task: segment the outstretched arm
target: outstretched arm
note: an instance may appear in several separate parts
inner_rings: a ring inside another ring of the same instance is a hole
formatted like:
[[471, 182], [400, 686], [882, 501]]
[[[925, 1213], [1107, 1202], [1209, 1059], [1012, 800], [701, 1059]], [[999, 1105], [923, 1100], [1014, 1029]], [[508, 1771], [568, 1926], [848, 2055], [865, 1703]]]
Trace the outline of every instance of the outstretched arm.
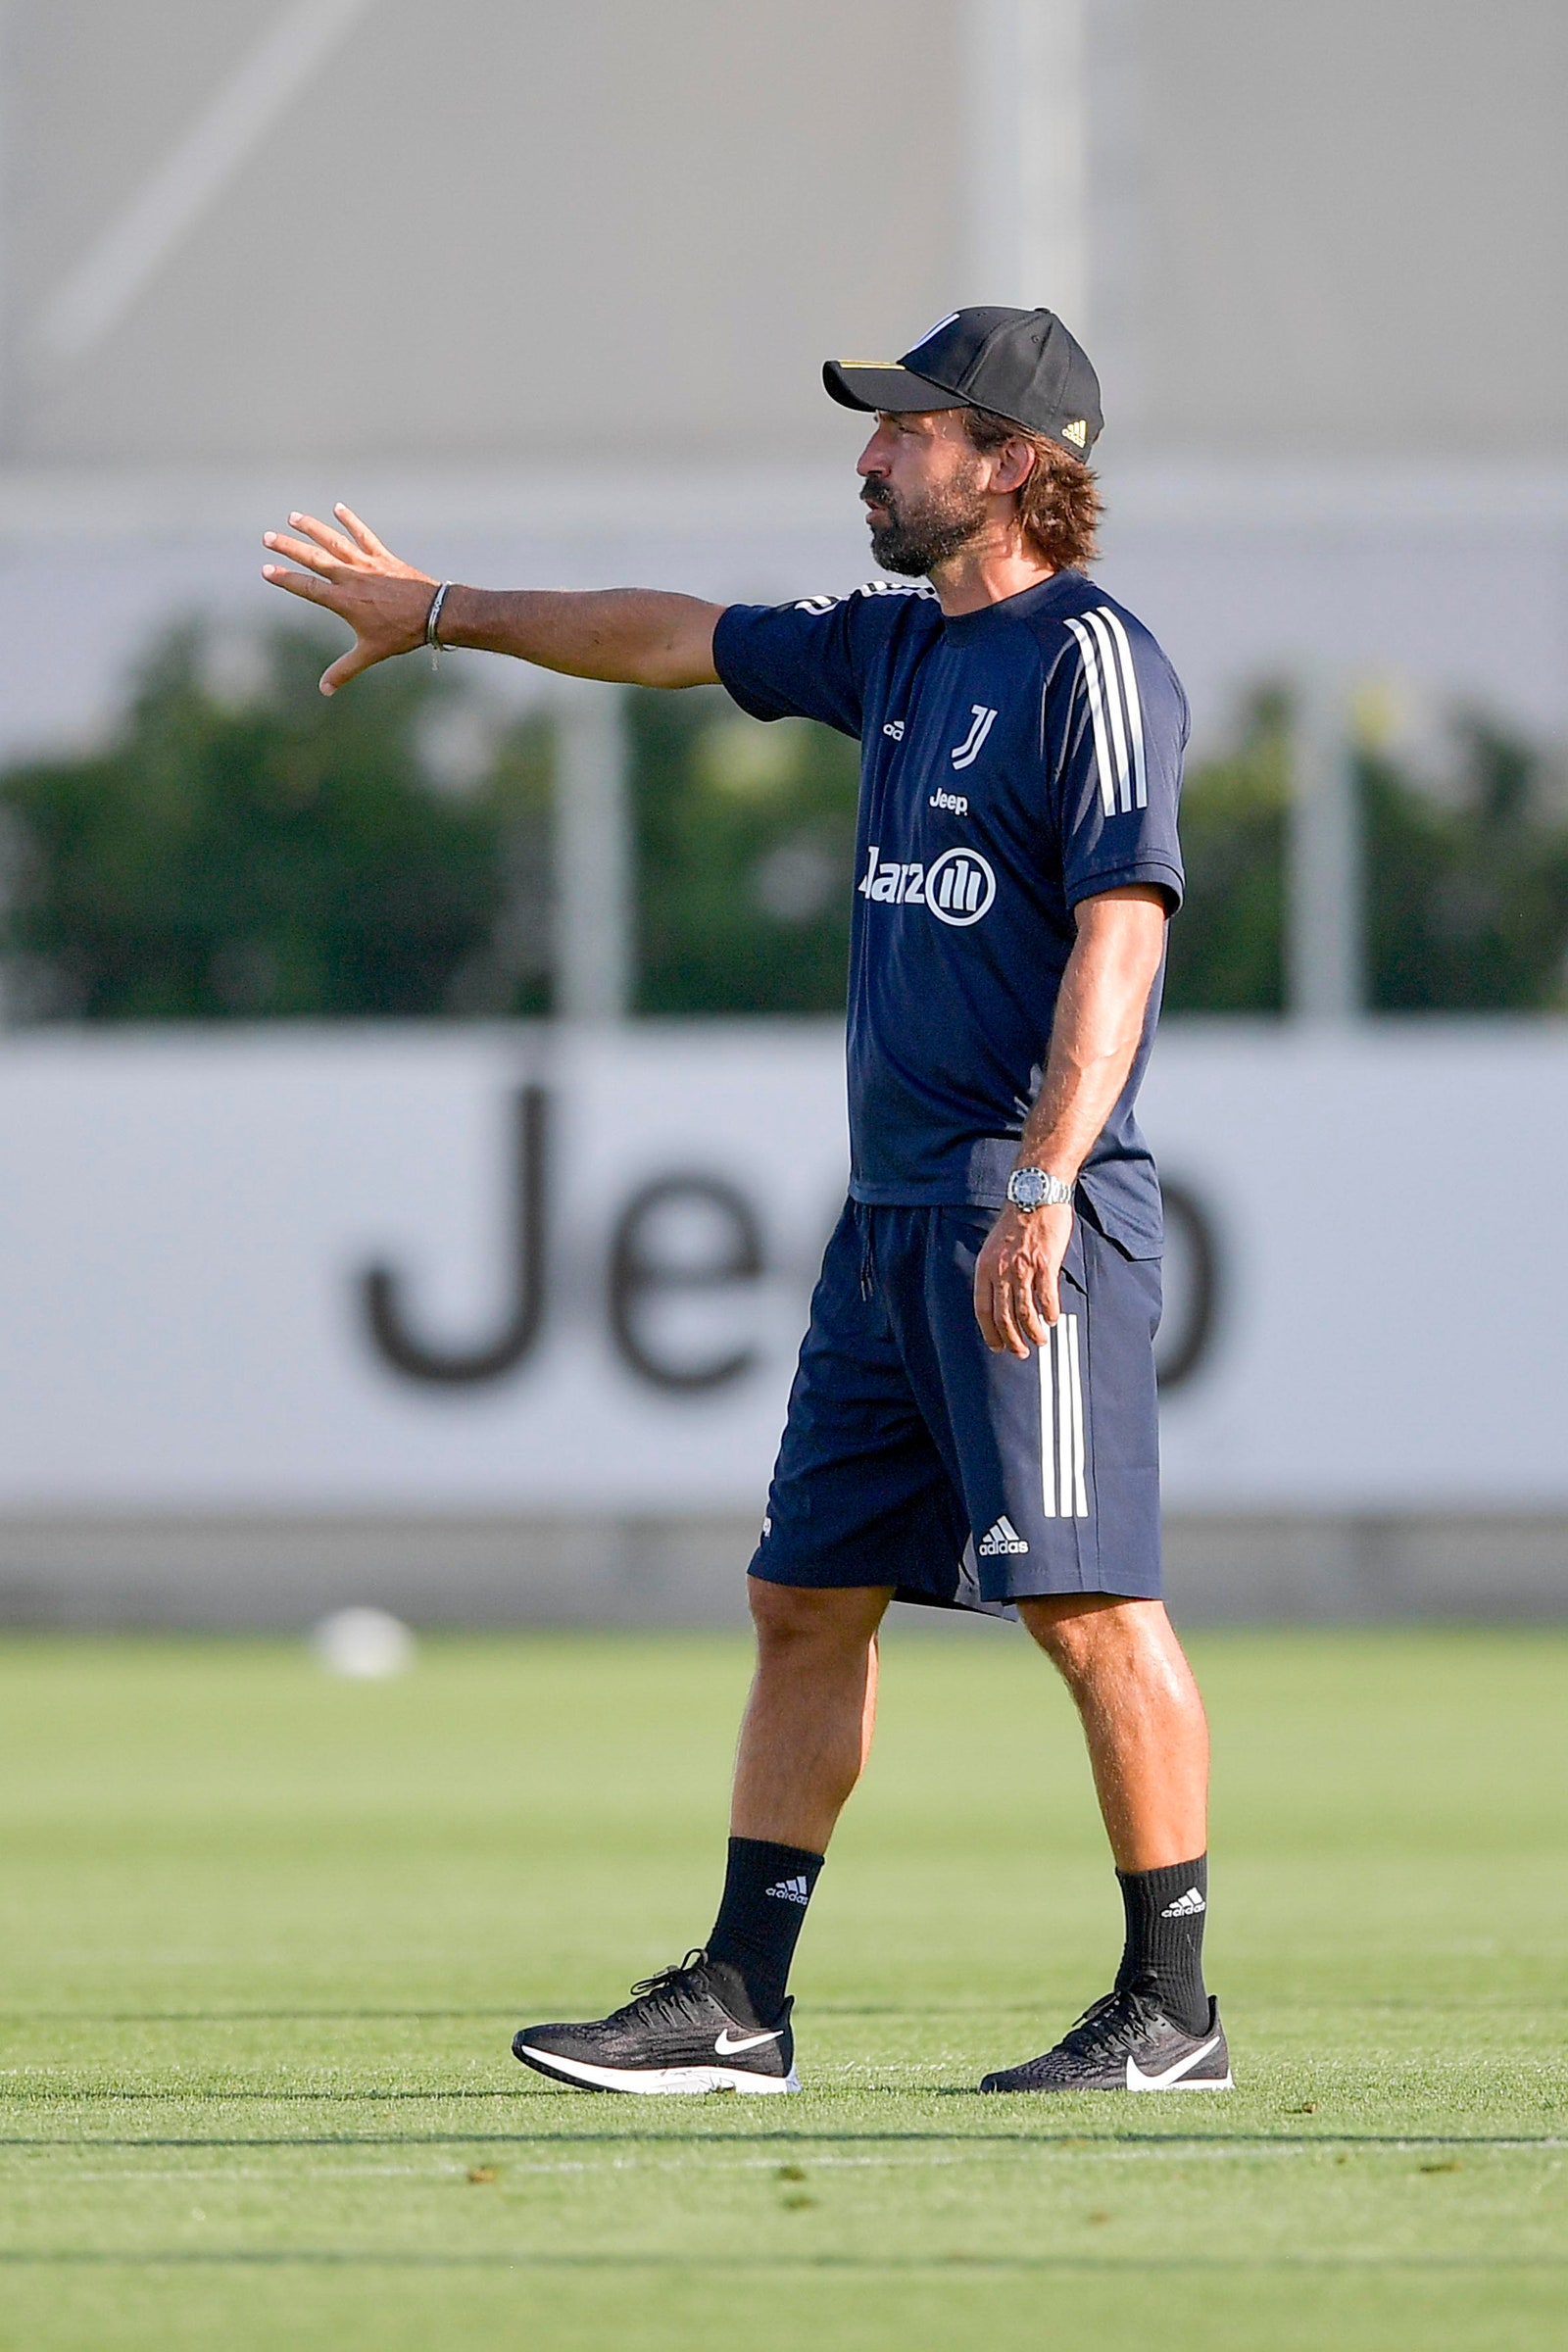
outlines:
[[[1024, 1131], [1015, 1164], [1038, 1166], [1071, 1184], [1094, 1146], [1127, 1080], [1141, 1041], [1149, 999], [1163, 952], [1168, 901], [1159, 889], [1138, 883], [1082, 901], [1076, 910], [1077, 935], [1057, 999], [1044, 1079]], [[1071, 1206], [1027, 1210], [1003, 1209], [976, 1262], [975, 1310], [988, 1348], [1023, 1356], [1045, 1341], [1059, 1312], [1058, 1279], [1074, 1221]]]
[[[564, 673], [614, 682], [673, 688], [716, 682], [711, 637], [723, 608], [682, 595], [638, 589], [584, 592], [488, 591], [454, 585], [449, 591], [439, 618], [440, 643], [505, 654]], [[263, 574], [271, 584], [333, 612], [355, 631], [355, 644], [324, 672], [319, 685], [325, 696], [374, 664], [422, 645], [436, 580], [397, 559], [346, 506], [338, 505], [335, 528], [302, 513], [289, 515], [290, 533], [268, 532], [263, 544], [300, 568], [270, 562]]]

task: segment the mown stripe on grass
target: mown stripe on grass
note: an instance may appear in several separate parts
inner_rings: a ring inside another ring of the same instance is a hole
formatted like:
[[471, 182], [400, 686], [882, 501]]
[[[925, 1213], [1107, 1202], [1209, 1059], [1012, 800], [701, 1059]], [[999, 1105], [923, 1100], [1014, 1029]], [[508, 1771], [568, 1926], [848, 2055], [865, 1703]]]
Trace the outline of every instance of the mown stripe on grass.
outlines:
[[1552, 2135], [1319, 2133], [1112, 2132], [1055, 2137], [1023, 2133], [771, 2132], [767, 2133], [646, 2132], [490, 2133], [455, 2132], [346, 2133], [277, 2136], [6, 2137], [0, 2140], [0, 2150], [122, 2149], [128, 2150], [439, 2146], [536, 2147], [581, 2146], [609, 2150], [625, 2146], [674, 2146], [695, 2152], [708, 2147], [817, 2147], [918, 2144], [968, 2149], [1000, 2148], [1078, 2155], [1128, 2146], [1183, 2151], [1219, 2149], [1250, 2156], [1260, 2150], [1286, 2148], [1303, 2152], [1320, 2147], [1409, 2150], [1461, 2148], [1550, 2151], [1568, 2148], [1568, 2136]]
[[66, 2249], [0, 2250], [0, 2268], [188, 2269], [220, 2267], [302, 2268], [331, 2267], [445, 2271], [514, 2269], [614, 2272], [794, 2274], [803, 2270], [906, 2275], [912, 2271], [942, 2272], [959, 2269], [1037, 2274], [1064, 2272], [1229, 2275], [1387, 2271], [1452, 2274], [1568, 2272], [1568, 2256], [1425, 2256], [1368, 2251], [1330, 2255], [1114, 2257], [982, 2254], [969, 2251], [903, 2257], [815, 2252], [769, 2256], [584, 2253], [518, 2251], [464, 2254], [318, 2248], [105, 2251]]

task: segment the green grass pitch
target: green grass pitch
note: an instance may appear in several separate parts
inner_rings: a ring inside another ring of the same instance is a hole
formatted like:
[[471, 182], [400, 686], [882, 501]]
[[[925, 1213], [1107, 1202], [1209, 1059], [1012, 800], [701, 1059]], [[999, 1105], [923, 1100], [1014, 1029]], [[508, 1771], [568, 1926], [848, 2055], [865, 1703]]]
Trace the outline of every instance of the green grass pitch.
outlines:
[[414, 1673], [387, 1686], [333, 1683], [289, 1644], [12, 1642], [0, 1647], [0, 1951], [3, 1955], [0, 2340], [5, 2352], [420, 2352], [464, 2344], [650, 2352], [916, 2352], [950, 2346], [1228, 2352], [1505, 2352], [1568, 2342], [1568, 1872], [1563, 1865], [1568, 1642], [1557, 1631], [1216, 1634], [1194, 1644], [1217, 1734], [1211, 1960], [1242, 2085], [1232, 2097], [982, 2101], [978, 2074], [1041, 2047], [1108, 1981], [1119, 1917], [1067, 1701], [1015, 1630], [890, 1634], [880, 1745], [813, 1903], [797, 1978], [803, 2097], [781, 2101], [605, 2099], [560, 2092], [509, 2057], [518, 2021], [596, 2013], [704, 1931], [711, 1914], [746, 1647], [730, 1638], [517, 1638], [425, 1642]]

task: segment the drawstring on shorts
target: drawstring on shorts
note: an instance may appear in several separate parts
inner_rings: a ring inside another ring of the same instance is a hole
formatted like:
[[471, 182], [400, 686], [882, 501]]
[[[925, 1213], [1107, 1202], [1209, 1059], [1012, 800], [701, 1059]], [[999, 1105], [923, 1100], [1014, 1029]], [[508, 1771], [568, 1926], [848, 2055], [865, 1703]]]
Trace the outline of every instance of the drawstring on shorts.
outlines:
[[855, 1217], [860, 1233], [861, 1253], [858, 1279], [861, 1300], [869, 1302], [873, 1295], [875, 1282], [874, 1247], [870, 1214], [864, 1203], [856, 1202]]

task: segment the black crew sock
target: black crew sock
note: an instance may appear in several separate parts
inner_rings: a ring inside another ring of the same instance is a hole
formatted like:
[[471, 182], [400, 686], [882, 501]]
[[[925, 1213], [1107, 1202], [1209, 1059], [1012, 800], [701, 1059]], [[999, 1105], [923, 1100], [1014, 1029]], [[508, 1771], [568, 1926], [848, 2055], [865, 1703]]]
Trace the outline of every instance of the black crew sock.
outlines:
[[730, 1837], [725, 1884], [717, 1917], [707, 1946], [710, 1960], [739, 1976], [759, 2024], [770, 2024], [782, 2011], [789, 1972], [808, 1904], [823, 1863], [823, 1855], [782, 1843]]
[[1192, 1861], [1139, 1873], [1116, 1872], [1125, 1909], [1126, 1941], [1114, 1987], [1119, 1991], [1133, 1989], [1150, 1997], [1178, 2027], [1197, 2035], [1208, 2027], [1208, 2002], [1202, 1972], [1202, 1945], [1206, 1909], [1206, 1854]]

